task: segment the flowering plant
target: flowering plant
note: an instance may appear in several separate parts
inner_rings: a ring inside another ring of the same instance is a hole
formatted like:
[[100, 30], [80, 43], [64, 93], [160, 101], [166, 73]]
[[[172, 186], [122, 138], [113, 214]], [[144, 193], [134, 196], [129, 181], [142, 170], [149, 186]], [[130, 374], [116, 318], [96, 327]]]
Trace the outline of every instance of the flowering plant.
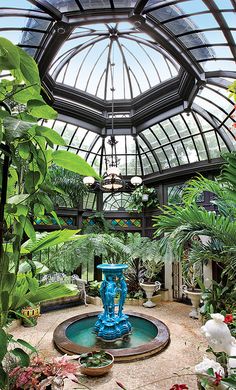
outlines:
[[64, 384], [64, 379], [67, 378], [77, 383], [79, 382], [76, 376], [78, 366], [77, 364], [69, 361], [78, 357], [79, 356], [67, 356], [65, 355], [59, 358], [55, 358], [50, 361], [46, 361], [41, 358], [36, 356], [31, 360], [31, 364], [27, 367], [23, 367], [19, 366], [15, 367], [9, 374], [10, 382], [10, 389], [22, 389], [26, 390], [28, 389], [32, 390], [37, 389], [43, 390], [48, 388], [56, 390], [63, 388]]

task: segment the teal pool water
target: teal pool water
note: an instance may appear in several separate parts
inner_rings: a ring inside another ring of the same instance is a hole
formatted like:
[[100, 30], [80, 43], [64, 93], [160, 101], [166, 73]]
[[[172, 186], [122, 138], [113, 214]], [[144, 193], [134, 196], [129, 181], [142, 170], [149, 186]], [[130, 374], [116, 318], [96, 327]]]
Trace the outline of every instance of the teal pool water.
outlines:
[[97, 347], [105, 349], [105, 348], [114, 349], [134, 348], [145, 344], [151, 341], [156, 337], [158, 332], [156, 326], [151, 322], [145, 319], [129, 315], [129, 320], [132, 326], [132, 334], [125, 339], [114, 342], [106, 342], [99, 340], [93, 332], [93, 328], [97, 319], [97, 316], [92, 317], [83, 319], [76, 322], [70, 325], [66, 330], [66, 335], [69, 340], [76, 344], [80, 345], [84, 347]]

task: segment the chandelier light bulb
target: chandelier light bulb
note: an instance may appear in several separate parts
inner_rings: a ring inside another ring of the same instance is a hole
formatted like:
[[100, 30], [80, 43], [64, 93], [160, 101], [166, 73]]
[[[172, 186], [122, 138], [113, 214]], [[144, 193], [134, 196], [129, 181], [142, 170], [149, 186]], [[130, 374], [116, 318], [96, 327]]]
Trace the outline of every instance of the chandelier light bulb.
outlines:
[[130, 180], [132, 185], [134, 186], [138, 186], [142, 184], [142, 178], [138, 176], [135, 176], [130, 179], [132, 180]]
[[83, 183], [87, 186], [92, 186], [94, 184], [95, 180], [92, 176], [87, 176], [83, 178]]

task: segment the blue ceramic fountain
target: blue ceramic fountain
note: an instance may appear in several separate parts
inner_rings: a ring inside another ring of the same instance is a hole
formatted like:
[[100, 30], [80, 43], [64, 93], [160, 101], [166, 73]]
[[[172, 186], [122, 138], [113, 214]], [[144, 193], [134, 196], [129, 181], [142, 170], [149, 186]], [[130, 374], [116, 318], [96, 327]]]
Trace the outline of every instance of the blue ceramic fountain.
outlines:
[[[122, 339], [131, 333], [131, 325], [129, 321], [129, 317], [123, 313], [123, 308], [127, 293], [127, 288], [123, 273], [123, 270], [127, 268], [127, 264], [101, 264], [96, 267], [102, 270], [104, 275], [104, 279], [101, 285], [100, 293], [103, 304], [104, 312], [98, 315], [98, 319], [95, 324], [94, 330], [97, 335], [97, 337], [105, 341], [109, 341], [111, 342]], [[115, 304], [115, 297], [119, 295], [119, 300], [117, 304]]]

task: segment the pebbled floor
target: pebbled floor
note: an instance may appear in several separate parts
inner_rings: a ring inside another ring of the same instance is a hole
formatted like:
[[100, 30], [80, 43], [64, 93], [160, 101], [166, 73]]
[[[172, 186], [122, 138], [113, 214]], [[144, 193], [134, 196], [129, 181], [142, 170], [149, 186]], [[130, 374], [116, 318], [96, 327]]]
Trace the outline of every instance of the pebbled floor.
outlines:
[[[125, 386], [126, 390], [169, 390], [174, 383], [187, 384], [190, 390], [197, 390], [196, 378], [192, 373], [191, 368], [196, 364], [201, 361], [207, 347], [207, 344], [200, 331], [201, 323], [197, 320], [190, 319], [188, 315], [190, 307], [180, 303], [172, 302], [163, 302], [158, 304], [155, 308], [149, 309], [143, 307], [126, 306], [127, 310], [131, 310], [156, 317], [165, 323], [170, 328], [171, 340], [170, 345], [161, 353], [151, 358], [135, 362], [127, 363], [116, 363], [110, 373], [104, 377], [96, 378], [80, 377], [81, 382], [90, 389], [103, 390], [120, 390], [115, 381], [121, 382]], [[37, 346], [38, 350], [46, 357], [57, 356], [61, 355], [54, 347], [52, 340], [52, 335], [56, 326], [63, 321], [73, 316], [87, 312], [99, 310], [100, 308], [90, 304], [88, 307], [80, 306], [51, 312], [43, 314], [38, 320], [37, 326], [32, 328], [25, 328], [22, 326], [12, 326], [11, 333], [16, 337], [23, 338], [33, 345]], [[82, 389], [87, 387], [67, 383], [64, 389]]]

